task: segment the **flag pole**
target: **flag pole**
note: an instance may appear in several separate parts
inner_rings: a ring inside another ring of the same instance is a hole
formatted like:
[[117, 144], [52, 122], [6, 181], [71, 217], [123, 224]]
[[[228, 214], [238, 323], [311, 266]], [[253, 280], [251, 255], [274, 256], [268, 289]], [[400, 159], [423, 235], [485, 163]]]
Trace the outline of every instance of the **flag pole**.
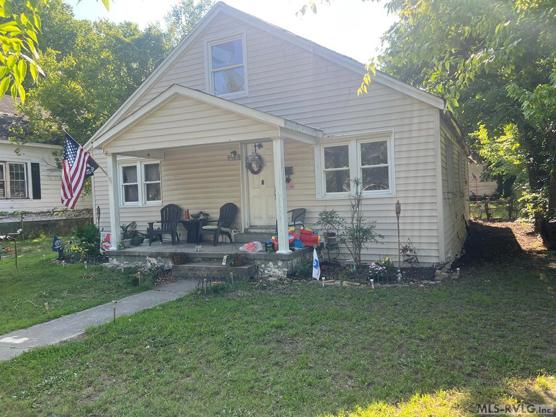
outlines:
[[[109, 178], [111, 178], [102, 166], [97, 163], [99, 169]], [[72, 137], [63, 126], [62, 127], [62, 131], [69, 136]]]

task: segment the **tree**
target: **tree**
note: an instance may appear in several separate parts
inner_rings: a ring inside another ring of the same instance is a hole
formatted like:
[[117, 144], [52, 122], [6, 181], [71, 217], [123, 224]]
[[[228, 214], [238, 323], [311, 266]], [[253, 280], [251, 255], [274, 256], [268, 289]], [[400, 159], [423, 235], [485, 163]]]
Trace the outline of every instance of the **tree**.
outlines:
[[[503, 166], [509, 167], [508, 160], [522, 161], [521, 172], [525, 171], [529, 187], [533, 192], [548, 194], [548, 214], [556, 215], [556, 147], [554, 129], [556, 62], [556, 8], [553, 0], [362, 0], [364, 1], [382, 1], [389, 12], [398, 14], [399, 19], [383, 36], [384, 51], [378, 59], [373, 61], [360, 86], [359, 93], [366, 93], [376, 66], [408, 83], [443, 97], [468, 135], [468, 141], [477, 154], [491, 156], [485, 160], [491, 169], [500, 173]], [[332, 0], [309, 0], [300, 12], [316, 11], [318, 3], [330, 3]], [[506, 146], [511, 155], [498, 152], [490, 146], [502, 141], [507, 145], [511, 139], [512, 146]]]
[[[9, 91], [13, 97], [18, 97], [25, 103], [26, 95], [25, 82], [29, 73], [35, 83], [41, 74], [45, 74], [38, 63], [39, 55], [38, 47], [41, 29], [41, 16], [42, 8], [48, 4], [50, 0], [28, 0], [24, 1], [12, 0], [0, 0], [0, 40], [2, 47], [0, 51], [0, 97]], [[101, 0], [105, 7], [109, 8], [110, 0]]]
[[43, 25], [41, 41], [45, 44], [39, 62], [49, 75], [29, 90], [28, 99], [21, 109], [27, 120], [27, 125], [12, 133], [17, 141], [62, 142], [64, 126], [80, 143], [86, 141], [151, 73], [167, 54], [169, 47], [166, 34], [156, 27], [149, 27], [144, 30], [129, 22], [118, 24], [102, 21], [95, 23], [74, 19], [71, 8], [59, 0], [51, 0], [43, 12]]
[[[93, 23], [75, 19], [71, 7], [58, 0], [49, 0], [48, 4], [42, 11], [42, 31], [39, 45], [42, 51], [39, 62], [48, 75], [29, 89], [28, 100], [21, 108], [27, 121], [25, 126], [17, 128], [13, 133], [13, 139], [20, 142], [29, 141], [62, 143], [64, 135], [62, 129], [66, 128], [76, 140], [82, 143], [89, 139], [131, 94], [137, 89], [167, 55], [172, 44], [172, 35], [161, 31], [158, 26], [151, 26], [141, 31], [135, 24], [128, 22], [117, 24], [105, 21]], [[181, 22], [193, 27], [203, 15], [198, 9], [185, 9], [180, 15]]]
[[202, 0], [198, 1], [194, 0], [181, 0], [178, 4], [173, 5], [166, 17], [168, 31], [171, 37], [173, 45], [175, 45], [188, 34], [192, 31], [197, 22], [209, 11], [214, 4], [214, 0]]
[[[380, 68], [415, 86], [444, 97], [468, 136], [468, 140], [477, 153], [486, 158], [489, 167], [495, 169], [505, 165], [508, 158], [521, 161], [530, 189], [536, 192], [545, 191], [549, 196], [549, 211], [556, 211], [556, 147], [554, 133], [556, 58], [556, 9], [552, 0], [492, 0], [487, 3], [482, 0], [386, 0], [386, 8], [400, 17], [383, 37], [384, 52], [378, 60]], [[490, 145], [508, 141], [510, 131], [513, 145], [506, 148], [504, 153], [494, 152]], [[367, 76], [363, 85], [372, 77]]]

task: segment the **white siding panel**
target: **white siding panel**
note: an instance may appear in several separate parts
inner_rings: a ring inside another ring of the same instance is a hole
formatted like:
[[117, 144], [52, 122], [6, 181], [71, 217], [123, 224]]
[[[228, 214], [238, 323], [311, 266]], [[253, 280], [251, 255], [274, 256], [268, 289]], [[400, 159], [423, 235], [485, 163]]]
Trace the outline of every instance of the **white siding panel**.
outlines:
[[444, 236], [446, 252], [445, 255], [447, 261], [451, 261], [459, 255], [466, 237], [466, 222], [469, 218], [468, 199], [468, 185], [467, 156], [455, 137], [446, 128], [441, 128], [441, 152], [442, 180], [443, 210]]
[[[402, 215], [400, 220], [401, 240], [403, 244], [409, 239], [415, 245], [420, 261], [426, 263], [438, 263], [438, 232], [436, 198], [436, 182], [434, 172], [434, 164], [430, 164], [430, 171], [421, 167], [415, 171], [423, 177], [414, 175], [412, 182], [405, 177], [405, 184], [396, 170], [396, 193], [395, 197], [379, 198], [367, 198], [364, 202], [364, 212], [369, 220], [376, 223], [376, 231], [385, 237], [378, 242], [370, 244], [364, 252], [364, 259], [368, 261], [387, 256], [397, 259], [397, 226], [394, 208], [395, 202], [399, 199], [402, 204]], [[314, 154], [312, 146], [289, 141], [286, 145], [285, 166], [293, 166], [292, 184], [288, 190], [288, 209], [303, 207], [307, 209], [307, 222], [310, 226], [317, 221], [319, 212], [325, 209], [334, 209], [347, 219], [350, 214], [348, 199], [317, 200], [315, 187]], [[396, 138], [394, 151], [396, 167], [399, 166], [398, 156], [411, 152], [411, 141], [404, 142], [401, 138]], [[420, 159], [417, 155], [412, 160], [414, 164], [420, 165]], [[341, 256], [348, 256], [343, 252]]]
[[279, 135], [276, 127], [258, 122], [221, 109], [216, 108], [187, 97], [179, 96], [171, 99], [145, 116], [105, 145], [104, 149], [110, 152], [122, 152], [149, 149], [161, 149], [178, 147], [198, 143], [213, 143], [266, 138]]

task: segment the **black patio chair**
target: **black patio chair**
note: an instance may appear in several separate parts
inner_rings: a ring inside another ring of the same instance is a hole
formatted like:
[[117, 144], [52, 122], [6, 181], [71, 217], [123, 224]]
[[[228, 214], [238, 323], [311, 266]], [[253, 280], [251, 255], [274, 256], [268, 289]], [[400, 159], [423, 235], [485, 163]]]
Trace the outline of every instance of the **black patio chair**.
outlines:
[[233, 240], [233, 236], [231, 227], [233, 224], [239, 210], [238, 206], [233, 203], [225, 203], [220, 209], [219, 217], [216, 225], [207, 225], [203, 226], [203, 230], [209, 231], [213, 232], [213, 245], [216, 246], [221, 235], [227, 236], [232, 244]]
[[[294, 226], [292, 227], [302, 226], [300, 227], [305, 227], [305, 222], [306, 210], [305, 208], [297, 208], [290, 210], [287, 212], [288, 216], [288, 228]], [[276, 223], [276, 233], [277, 231], [277, 221]]]
[[304, 208], [297, 208], [290, 210], [287, 212], [290, 216], [288, 226], [294, 226], [294, 227], [298, 226], [305, 227], [305, 223], [306, 209]]
[[[147, 236], [149, 240], [149, 247], [154, 240], [160, 239], [161, 244], [162, 243], [164, 234], [168, 234], [171, 236], [172, 244], [173, 245], [180, 241], [177, 231], [178, 224], [182, 217], [182, 208], [175, 204], [168, 204], [161, 209], [161, 220], [158, 222], [149, 222], [148, 225]], [[154, 228], [154, 223], [160, 223], [160, 228]]]

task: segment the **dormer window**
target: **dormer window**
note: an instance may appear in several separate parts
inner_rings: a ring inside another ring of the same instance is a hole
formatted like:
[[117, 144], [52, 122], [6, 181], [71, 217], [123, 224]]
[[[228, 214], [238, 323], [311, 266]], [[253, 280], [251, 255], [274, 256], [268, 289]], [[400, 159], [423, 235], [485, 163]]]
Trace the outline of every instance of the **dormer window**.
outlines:
[[222, 41], [212, 42], [209, 45], [209, 72], [211, 92], [215, 95], [228, 97], [232, 96], [236, 97], [247, 93], [246, 71], [245, 64], [245, 40], [243, 36]]

